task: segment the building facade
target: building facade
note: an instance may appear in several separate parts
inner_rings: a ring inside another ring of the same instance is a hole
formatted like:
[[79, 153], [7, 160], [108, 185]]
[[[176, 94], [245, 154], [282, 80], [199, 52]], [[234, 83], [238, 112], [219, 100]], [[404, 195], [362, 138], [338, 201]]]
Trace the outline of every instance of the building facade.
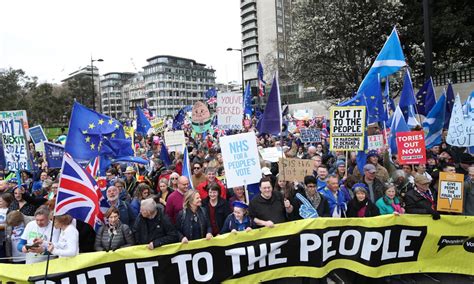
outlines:
[[215, 70], [201, 63], [197, 63], [195, 60], [166, 55], [160, 55], [147, 59], [148, 64], [142, 68], [144, 69], [143, 75], [146, 99], [149, 108], [153, 114], [162, 117], [176, 114], [183, 106], [193, 104], [197, 101], [204, 99], [206, 91], [215, 85]]
[[101, 112], [115, 118], [120, 119], [123, 115], [127, 115], [125, 111], [125, 102], [123, 92], [123, 88], [127, 81], [135, 75], [134, 73], [111, 72], [103, 75], [100, 81], [101, 107]]
[[[95, 105], [95, 110], [100, 110], [100, 86], [99, 69], [95, 66], [93, 66], [93, 69], [90, 65], [75, 71], [69, 74], [66, 78], [61, 81], [63, 84], [67, 84], [69, 82], [73, 80], [79, 79], [84, 77], [89, 78], [90, 81], [93, 77], [93, 82], [92, 82], [94, 86], [94, 96], [93, 100], [92, 100]], [[90, 96], [93, 96], [91, 92]]]
[[197, 63], [195, 60], [166, 55], [160, 55], [147, 59], [147, 65], [143, 67], [143, 72], [133, 73], [127, 73], [115, 72], [104, 74], [100, 80], [101, 98], [101, 112], [117, 119], [123, 119], [135, 118], [135, 111], [137, 106], [143, 107], [145, 103], [154, 116], [164, 117], [169, 116], [173, 116], [183, 107], [204, 99], [206, 91], [215, 86], [215, 70], [201, 63]]
[[292, 19], [291, 14], [293, 6], [298, 0], [241, 0], [240, 11], [241, 17], [242, 49], [244, 76], [245, 83], [250, 82], [251, 86], [256, 87], [258, 83], [257, 70], [259, 61], [264, 68], [264, 79], [270, 84], [274, 73], [278, 70], [280, 81], [280, 88], [283, 98], [287, 95], [293, 95], [302, 93], [302, 87], [298, 84], [289, 82], [289, 77], [287, 72], [291, 67], [288, 58], [288, 52], [292, 27]]

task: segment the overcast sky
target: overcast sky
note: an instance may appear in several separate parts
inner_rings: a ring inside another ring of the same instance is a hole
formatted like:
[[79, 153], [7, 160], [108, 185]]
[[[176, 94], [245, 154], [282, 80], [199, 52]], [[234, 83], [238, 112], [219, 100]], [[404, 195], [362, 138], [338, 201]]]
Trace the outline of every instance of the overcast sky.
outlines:
[[2, 1], [0, 9], [0, 68], [22, 69], [30, 76], [37, 76], [41, 82], [47, 81], [57, 83], [73, 71], [90, 64], [91, 55], [96, 59], [101, 58], [105, 61], [96, 64], [102, 74], [109, 72], [135, 72], [134, 64], [139, 71], [146, 65], [146, 59], [158, 55], [171, 55], [193, 59], [216, 69], [217, 82], [241, 81], [240, 52], [226, 52], [227, 47], [240, 48], [240, 0], [137, 0], [133, 1], [111, 0], [91, 0], [75, 1], [53, 0]]

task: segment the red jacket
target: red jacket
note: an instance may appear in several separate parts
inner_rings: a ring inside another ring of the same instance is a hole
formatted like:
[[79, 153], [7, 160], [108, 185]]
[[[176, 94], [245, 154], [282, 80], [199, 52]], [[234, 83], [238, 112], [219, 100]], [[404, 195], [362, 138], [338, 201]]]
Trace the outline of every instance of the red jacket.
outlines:
[[[203, 200], [208, 197], [208, 193], [206, 189], [207, 184], [208, 186], [209, 181], [205, 180], [207, 181], [203, 182], [196, 187], [196, 189], [199, 193], [202, 200]], [[216, 177], [215, 182], [220, 186], [221, 190], [221, 197], [224, 199], [226, 199], [226, 188], [221, 181], [219, 181]]]

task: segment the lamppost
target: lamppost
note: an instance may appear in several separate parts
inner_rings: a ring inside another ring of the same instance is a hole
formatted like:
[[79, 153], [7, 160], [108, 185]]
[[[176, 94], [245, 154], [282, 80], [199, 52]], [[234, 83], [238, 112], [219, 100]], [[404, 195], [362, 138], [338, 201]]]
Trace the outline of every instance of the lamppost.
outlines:
[[242, 92], [246, 91], [245, 90], [244, 73], [244, 68], [243, 55], [243, 51], [244, 50], [240, 49], [229, 48], [231, 47], [227, 48], [227, 51], [239, 51], [241, 55], [241, 74], [242, 88]]
[[[105, 60], [101, 59], [93, 59], [91, 55], [91, 68], [92, 86], [92, 98], [93, 110], [96, 110], [95, 105], [95, 92], [94, 75], [94, 69], [93, 62], [102, 62]], [[100, 90], [99, 91], [100, 93]]]

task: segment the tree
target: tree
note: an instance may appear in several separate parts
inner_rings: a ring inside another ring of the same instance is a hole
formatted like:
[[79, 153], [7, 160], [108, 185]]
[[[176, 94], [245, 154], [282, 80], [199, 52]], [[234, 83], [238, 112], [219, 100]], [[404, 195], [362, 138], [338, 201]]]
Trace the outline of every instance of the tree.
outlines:
[[85, 75], [83, 76], [76, 77], [67, 82], [67, 87], [70, 95], [80, 103], [88, 107], [89, 108], [93, 108], [93, 92], [91, 78], [90, 76]]
[[35, 77], [31, 78], [25, 75], [24, 71], [20, 69], [9, 69], [4, 73], [0, 74], [0, 101], [2, 102], [0, 106], [0, 110], [9, 110], [26, 109], [28, 105], [26, 98], [27, 95], [30, 90], [36, 87], [37, 82]]

